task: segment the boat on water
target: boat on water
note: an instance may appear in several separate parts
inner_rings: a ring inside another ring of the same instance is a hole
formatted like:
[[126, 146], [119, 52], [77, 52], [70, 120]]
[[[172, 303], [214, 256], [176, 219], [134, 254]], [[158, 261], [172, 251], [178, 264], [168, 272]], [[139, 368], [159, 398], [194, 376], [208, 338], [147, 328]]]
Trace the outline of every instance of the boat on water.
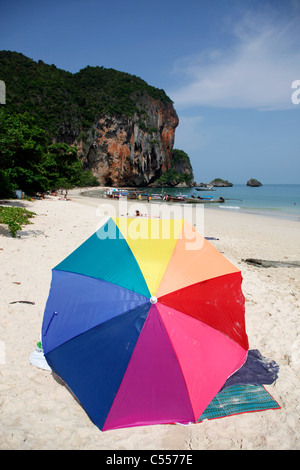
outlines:
[[152, 200], [162, 200], [164, 196], [162, 195], [164, 194], [151, 194], [150, 192], [149, 196], [151, 199]]
[[224, 203], [225, 201], [226, 200], [222, 197], [220, 197], [217, 199], [212, 198], [208, 197], [193, 197], [191, 198], [185, 198], [185, 203], [199, 204], [200, 203]]
[[104, 191], [104, 197], [107, 197], [112, 199], [116, 199], [125, 198], [133, 200], [147, 200], [149, 197], [149, 195], [143, 192], [139, 191], [135, 191], [125, 190], [113, 188], [108, 190]]
[[117, 199], [124, 198], [128, 197], [128, 191], [117, 189], [113, 188], [106, 191], [104, 191], [104, 197], [107, 197], [113, 199]]
[[177, 196], [166, 195], [163, 199], [164, 201], [171, 202], [181, 202], [181, 203], [185, 202], [185, 197], [181, 195]]
[[164, 201], [172, 203], [176, 202], [181, 203], [191, 203], [195, 204], [204, 203], [224, 203], [225, 199], [222, 197], [217, 198], [219, 199], [213, 199], [215, 198], [209, 196], [205, 197], [199, 197], [201, 196], [195, 197], [191, 197], [184, 195], [176, 196], [172, 196], [166, 195], [163, 200]]
[[210, 186], [197, 187], [193, 188], [197, 191], [215, 191], [215, 190], [212, 185], [208, 185]]
[[133, 199], [141, 200], [145, 200], [149, 199], [149, 195], [145, 193], [137, 191], [132, 191], [128, 193], [128, 199], [135, 200]]
[[205, 203], [224, 203], [225, 199], [222, 197], [215, 199], [211, 196], [190, 196], [179, 194], [181, 195], [159, 194], [149, 194], [139, 191], [132, 191], [116, 189], [115, 188], [109, 190], [105, 192], [104, 196], [110, 198], [115, 199], [126, 198], [130, 200], [146, 200], [150, 201], [159, 200], [163, 202], [178, 203], [190, 203], [194, 204]]

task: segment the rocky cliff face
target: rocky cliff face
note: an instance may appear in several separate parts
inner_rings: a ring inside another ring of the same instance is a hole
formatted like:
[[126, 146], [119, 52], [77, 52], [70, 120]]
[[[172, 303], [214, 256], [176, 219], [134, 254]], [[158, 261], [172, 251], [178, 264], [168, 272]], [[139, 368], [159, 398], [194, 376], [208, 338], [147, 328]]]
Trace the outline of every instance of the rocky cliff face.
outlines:
[[173, 148], [176, 128], [178, 124], [178, 118], [171, 102], [163, 103], [144, 94], [139, 100], [137, 104], [139, 111], [131, 117], [119, 115], [106, 115], [99, 118], [85, 136], [77, 137], [69, 132], [65, 132], [58, 136], [58, 141], [67, 141], [78, 147], [80, 156], [83, 162], [84, 167], [90, 169], [101, 185], [106, 186], [146, 186], [170, 168], [171, 162], [171, 153]]
[[133, 185], [139, 186], [149, 184], [170, 168], [171, 154], [174, 142], [175, 129], [178, 124], [178, 119], [171, 100], [164, 91], [149, 85], [139, 77], [112, 69], [106, 69], [102, 66], [92, 67], [88, 66], [73, 74], [44, 63], [43, 61], [36, 62], [21, 54], [9, 51], [0, 51], [0, 62], [1, 80], [10, 84], [5, 107], [9, 112], [19, 114], [28, 113], [34, 117], [36, 125], [46, 130], [53, 142], [60, 142], [77, 147], [84, 167], [91, 169], [101, 184], [118, 186]]

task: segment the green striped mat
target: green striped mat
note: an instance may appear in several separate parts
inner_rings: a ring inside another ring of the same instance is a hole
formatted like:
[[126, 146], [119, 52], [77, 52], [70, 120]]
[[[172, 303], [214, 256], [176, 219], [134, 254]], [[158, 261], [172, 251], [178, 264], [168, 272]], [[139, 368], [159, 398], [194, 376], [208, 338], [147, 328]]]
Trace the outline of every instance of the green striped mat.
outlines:
[[235, 385], [227, 388], [223, 391], [217, 394], [202, 414], [198, 420], [199, 423], [205, 419], [214, 419], [249, 412], [260, 411], [270, 409], [280, 409], [279, 405], [266, 390], [262, 385]]

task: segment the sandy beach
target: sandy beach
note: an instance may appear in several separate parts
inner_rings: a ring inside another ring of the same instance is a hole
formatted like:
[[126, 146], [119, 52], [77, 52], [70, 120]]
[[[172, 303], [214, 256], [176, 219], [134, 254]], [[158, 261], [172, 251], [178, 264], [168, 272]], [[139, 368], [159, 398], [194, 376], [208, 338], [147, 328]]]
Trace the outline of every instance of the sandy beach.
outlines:
[[[30, 364], [29, 357], [39, 339], [43, 315], [51, 280], [51, 270], [95, 231], [105, 216], [103, 206], [107, 201], [81, 196], [79, 190], [69, 191], [69, 202], [55, 197], [48, 197], [43, 200], [15, 202], [37, 214], [15, 239], [9, 235], [6, 227], [0, 224], [0, 254], [1, 260], [0, 283], [0, 304], [1, 308], [0, 339], [0, 449], [44, 450], [48, 449], [107, 450], [244, 450], [300, 449], [300, 268], [263, 268], [252, 266], [241, 260], [248, 258], [258, 258], [277, 261], [300, 261], [299, 222], [271, 217], [219, 210], [204, 209], [204, 224], [201, 218], [205, 237], [216, 238], [210, 242], [242, 271], [246, 310], [246, 326], [251, 349], [258, 349], [262, 355], [274, 360], [280, 367], [279, 376], [275, 383], [265, 387], [282, 409], [250, 413], [185, 426], [175, 425], [148, 426], [102, 432], [92, 423], [82, 408], [65, 386], [48, 371], [41, 370]], [[150, 204], [145, 202], [142, 209], [150, 210]], [[128, 207], [128, 213], [134, 213], [135, 207]], [[18, 303], [18, 301], [28, 301], [33, 303]], [[116, 209], [117, 202], [110, 202]]]

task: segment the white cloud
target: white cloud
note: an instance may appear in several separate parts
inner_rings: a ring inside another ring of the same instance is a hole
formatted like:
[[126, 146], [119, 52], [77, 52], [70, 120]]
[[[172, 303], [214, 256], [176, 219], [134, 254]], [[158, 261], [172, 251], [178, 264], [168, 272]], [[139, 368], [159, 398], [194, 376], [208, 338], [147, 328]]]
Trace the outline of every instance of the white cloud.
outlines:
[[168, 93], [174, 101], [176, 108], [181, 108], [199, 105], [204, 106], [234, 108], [253, 108], [262, 110], [287, 109], [294, 107], [291, 98], [293, 91], [291, 87], [293, 81], [300, 78], [300, 40], [299, 15], [286, 23], [278, 24], [265, 17], [260, 17], [247, 13], [241, 22], [233, 27], [234, 45], [229, 47], [202, 51], [199, 55], [182, 58], [175, 65], [175, 73], [181, 73], [183, 80], [188, 83]]

